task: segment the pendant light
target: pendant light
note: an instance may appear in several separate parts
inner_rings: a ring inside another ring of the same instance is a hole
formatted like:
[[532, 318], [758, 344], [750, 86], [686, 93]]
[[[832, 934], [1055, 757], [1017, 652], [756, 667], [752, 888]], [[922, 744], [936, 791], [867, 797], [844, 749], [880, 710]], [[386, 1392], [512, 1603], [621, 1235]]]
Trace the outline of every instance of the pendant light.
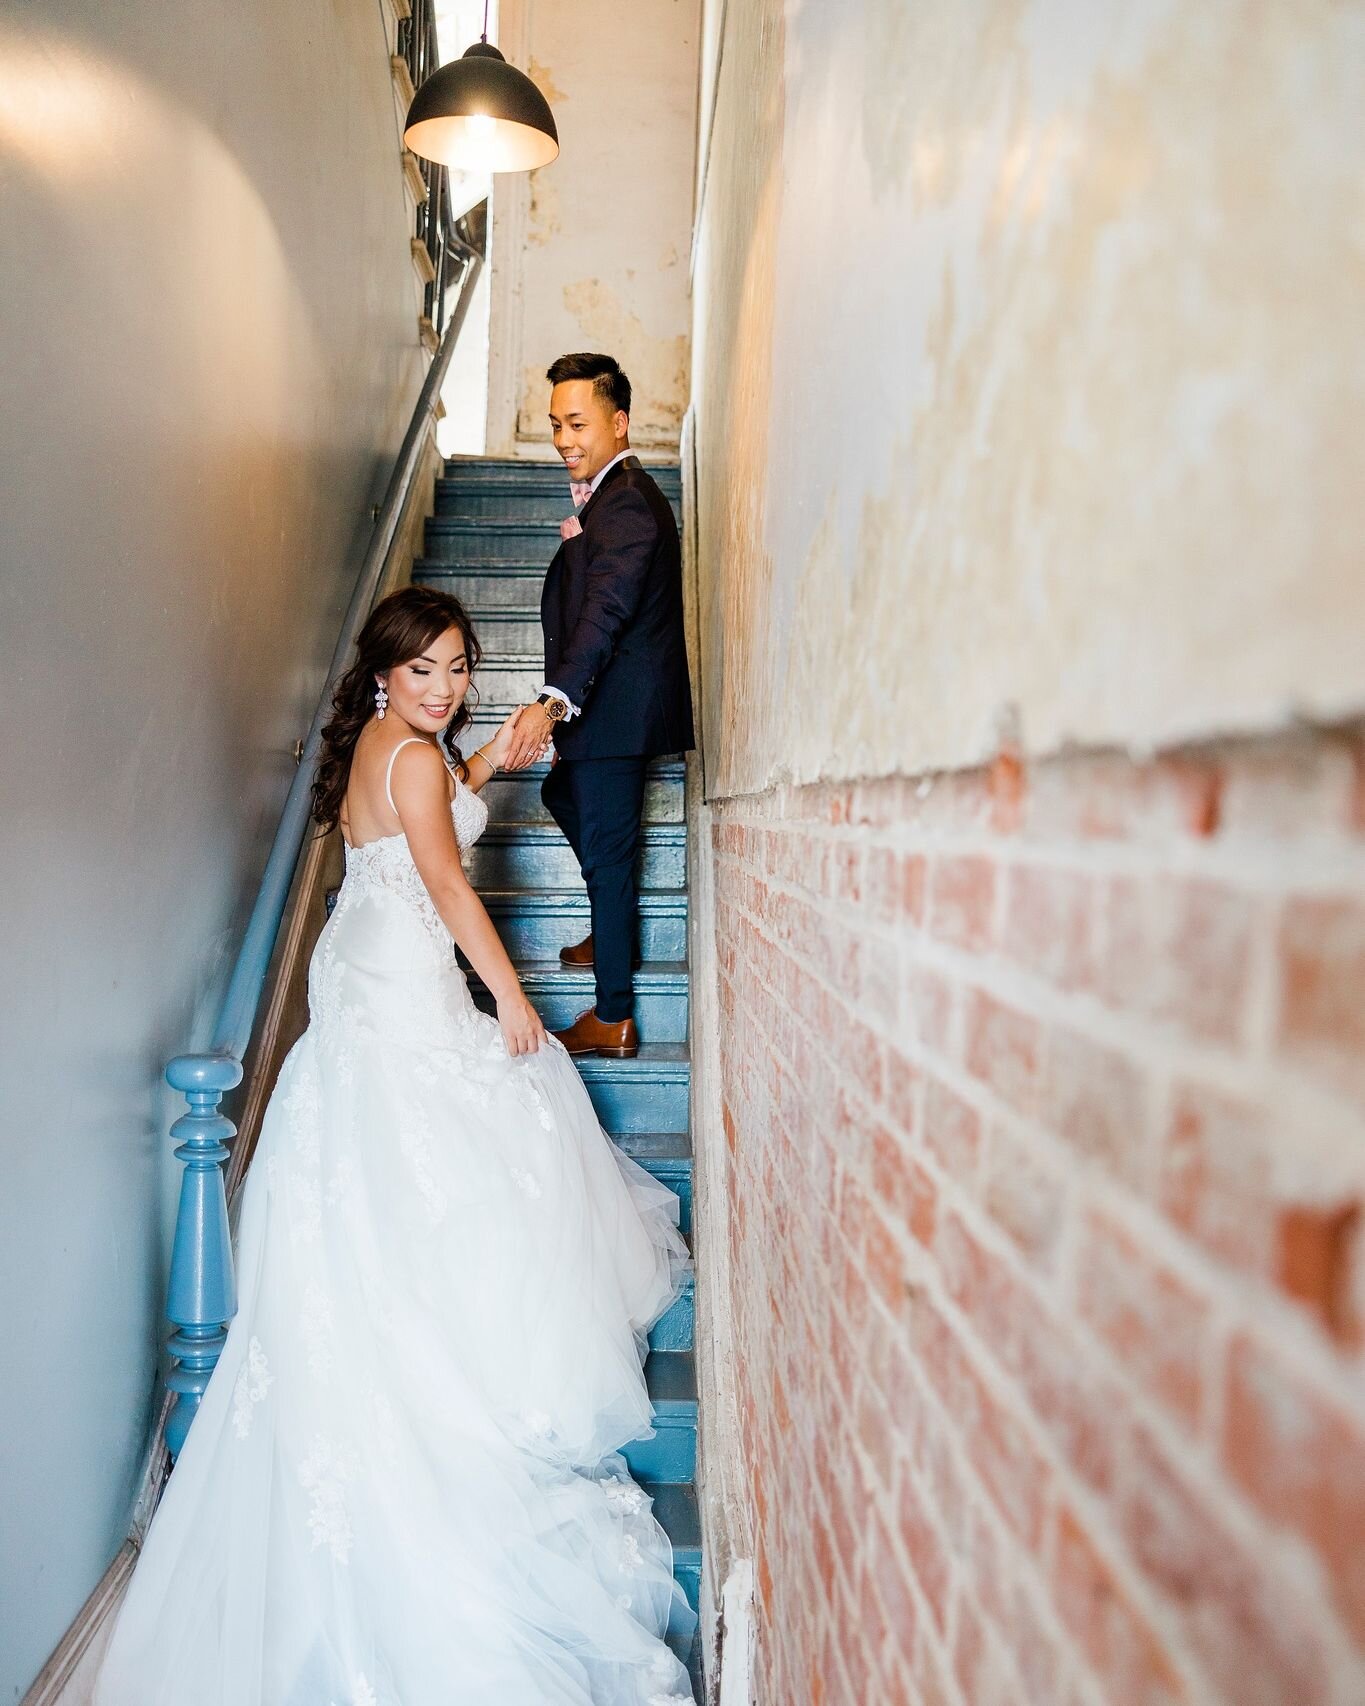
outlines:
[[500, 173], [532, 170], [553, 161], [559, 153], [557, 130], [549, 104], [530, 78], [510, 64], [487, 38], [488, 4], [485, 0], [483, 36], [460, 58], [438, 68], [420, 85], [409, 108], [403, 143], [417, 155], [463, 171]]

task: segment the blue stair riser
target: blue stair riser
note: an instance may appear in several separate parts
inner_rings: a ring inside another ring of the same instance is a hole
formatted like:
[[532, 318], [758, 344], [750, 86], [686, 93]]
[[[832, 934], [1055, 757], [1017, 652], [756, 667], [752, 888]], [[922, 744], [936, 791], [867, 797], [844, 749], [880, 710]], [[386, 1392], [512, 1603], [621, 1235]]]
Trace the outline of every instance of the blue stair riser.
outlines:
[[525, 655], [543, 655], [543, 630], [538, 609], [500, 609], [472, 613], [477, 638], [485, 656]]
[[[649, 978], [637, 973], [634, 982], [634, 1016], [640, 1035], [660, 1044], [686, 1042], [688, 1010], [686, 973], [672, 978]], [[561, 1031], [594, 1004], [595, 995], [591, 974], [565, 972], [562, 976], [539, 976], [522, 969], [520, 974], [523, 988], [548, 1029]], [[470, 980], [477, 1005], [486, 1012], [495, 1012], [493, 997], [476, 980]]]
[[[680, 1547], [674, 1543], [673, 1574], [684, 1591], [687, 1601], [694, 1613], [699, 1611], [701, 1564], [700, 1547]], [[698, 1680], [694, 1675], [694, 1686]]]
[[689, 1076], [687, 1066], [656, 1067], [650, 1056], [652, 1045], [634, 1060], [608, 1061], [594, 1058], [579, 1062], [580, 1074], [602, 1126], [611, 1133], [687, 1132], [689, 1104]]
[[485, 656], [475, 674], [474, 684], [477, 689], [479, 705], [491, 712], [495, 706], [506, 710], [525, 704], [535, 698], [544, 680], [543, 650], [538, 645], [534, 654], [510, 658]]
[[686, 1484], [645, 1482], [645, 1491], [654, 1498], [654, 1514], [669, 1535], [674, 1547], [674, 1574], [682, 1586], [694, 1611], [696, 1610], [701, 1564], [699, 1516], [695, 1488]]
[[[426, 553], [447, 562], [476, 562], [487, 565], [539, 563], [546, 568], [561, 544], [558, 520], [523, 521], [496, 519], [473, 520], [439, 513], [426, 521]], [[571, 507], [566, 503], [564, 514], [571, 513]]]
[[535, 562], [547, 567], [562, 543], [561, 521], [573, 512], [567, 503], [559, 515], [520, 519], [471, 519], [439, 511], [426, 522], [425, 554], [444, 562], [492, 567], [502, 564], [523, 565]]
[[[488, 830], [468, 853], [465, 864], [471, 883], [477, 890], [562, 889], [582, 881], [579, 868], [571, 848], [557, 832], [549, 833], [529, 827], [520, 831]], [[680, 892], [686, 884], [685, 832], [681, 826], [647, 826], [643, 833], [636, 878], [641, 889]]]
[[690, 1279], [681, 1294], [649, 1332], [649, 1345], [654, 1351], [677, 1352], [690, 1350], [694, 1347], [695, 1313], [694, 1286]]
[[653, 1133], [636, 1134], [612, 1133], [612, 1141], [618, 1148], [675, 1192], [680, 1200], [680, 1225], [683, 1233], [691, 1237], [692, 1175], [693, 1166], [690, 1139], [685, 1134]]
[[[552, 820], [542, 801], [541, 792], [548, 766], [539, 765], [522, 772], [500, 774], [485, 785], [483, 796], [489, 810], [489, 823], [534, 823], [548, 825]], [[683, 768], [680, 763], [666, 761], [655, 766], [647, 778], [643, 817], [646, 823], [683, 823], [685, 807]]]
[[[586, 895], [502, 894], [486, 891], [480, 896], [513, 962], [554, 961], [562, 948], [584, 940], [592, 927]], [[638, 952], [645, 961], [682, 962], [686, 956], [687, 896], [646, 892], [640, 898]]]
[[696, 1410], [689, 1421], [679, 1417], [663, 1417], [656, 1412], [654, 1438], [632, 1441], [622, 1449], [635, 1479], [660, 1483], [686, 1483], [694, 1478], [696, 1466]]
[[414, 564], [412, 581], [454, 595], [469, 609], [477, 631], [481, 615], [487, 612], [537, 609], [548, 563], [526, 564], [514, 570], [505, 568], [492, 572], [482, 572], [477, 569], [459, 569], [421, 557]]
[[[482, 515], [494, 520], [514, 521], [553, 526], [557, 543], [559, 521], [574, 512], [566, 486], [562, 492], [530, 493], [512, 500], [502, 500], [496, 492], [469, 493], [469, 505], [451, 482], [438, 482], [435, 514], [439, 516], [461, 514], [472, 518]], [[682, 511], [681, 496], [667, 492], [680, 532], [682, 528]]]

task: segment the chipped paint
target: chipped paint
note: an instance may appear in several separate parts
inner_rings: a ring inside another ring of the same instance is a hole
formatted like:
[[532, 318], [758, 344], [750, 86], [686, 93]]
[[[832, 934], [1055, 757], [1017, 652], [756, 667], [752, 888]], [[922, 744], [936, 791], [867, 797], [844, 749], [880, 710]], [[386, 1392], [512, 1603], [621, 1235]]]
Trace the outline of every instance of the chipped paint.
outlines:
[[688, 397], [689, 339], [685, 332], [669, 339], [651, 335], [640, 318], [599, 278], [564, 286], [563, 302], [580, 330], [585, 347], [610, 347], [631, 377], [639, 399], [632, 413], [632, 434], [643, 442], [660, 439], [676, 443]]
[[561, 87], [555, 80], [551, 67], [543, 63], [532, 55], [527, 66], [527, 74], [553, 109], [560, 107], [570, 98], [570, 90]]
[[806, 780], [971, 763], [989, 754], [1008, 715], [1026, 751], [1050, 752], [1072, 742], [1146, 745], [1357, 710], [1365, 703], [1365, 586], [1357, 544], [1365, 528], [1365, 352], [1349, 333], [1365, 290], [1365, 8], [1319, 0], [1272, 9], [1243, 0], [1080, 9], [1061, 0], [987, 0], [973, 8], [859, 5], [756, 3], [729, 9], [695, 268], [699, 563], [709, 789], [723, 794]]
[[[689, 279], [681, 258], [689, 251], [696, 121], [699, 0], [677, 0], [626, 8], [610, 0], [586, 0], [571, 12], [554, 0], [504, 0], [498, 28], [511, 58], [521, 57], [555, 109], [562, 147], [559, 159], [524, 180], [499, 180], [494, 206], [489, 449], [536, 456], [546, 452], [546, 368], [563, 351], [588, 347], [610, 350], [623, 362], [635, 389], [631, 440], [644, 449], [675, 451], [689, 394], [690, 340]], [[611, 89], [603, 83], [604, 53], [610, 61]]]

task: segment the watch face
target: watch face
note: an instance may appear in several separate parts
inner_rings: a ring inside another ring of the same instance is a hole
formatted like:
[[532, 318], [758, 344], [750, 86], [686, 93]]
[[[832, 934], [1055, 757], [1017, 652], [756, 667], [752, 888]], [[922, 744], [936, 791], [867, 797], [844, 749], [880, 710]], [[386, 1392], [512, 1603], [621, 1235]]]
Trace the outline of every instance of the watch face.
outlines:
[[565, 706], [563, 701], [557, 698], [547, 698], [541, 701], [546, 715], [550, 720], [555, 721], [561, 720], [565, 714]]

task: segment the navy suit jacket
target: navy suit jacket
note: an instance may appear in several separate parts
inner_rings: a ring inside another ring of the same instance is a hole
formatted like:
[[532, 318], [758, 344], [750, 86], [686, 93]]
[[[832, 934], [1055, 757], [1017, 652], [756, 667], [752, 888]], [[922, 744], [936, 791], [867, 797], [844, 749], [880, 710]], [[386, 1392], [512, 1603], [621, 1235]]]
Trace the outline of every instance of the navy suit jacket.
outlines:
[[555, 725], [555, 744], [562, 759], [663, 755], [689, 750], [694, 746], [693, 714], [685, 644], [679, 534], [670, 504], [636, 457], [630, 456], [610, 469], [580, 513], [581, 534], [563, 541], [547, 573], [540, 603], [545, 646], [545, 679], [581, 708], [581, 715]]

